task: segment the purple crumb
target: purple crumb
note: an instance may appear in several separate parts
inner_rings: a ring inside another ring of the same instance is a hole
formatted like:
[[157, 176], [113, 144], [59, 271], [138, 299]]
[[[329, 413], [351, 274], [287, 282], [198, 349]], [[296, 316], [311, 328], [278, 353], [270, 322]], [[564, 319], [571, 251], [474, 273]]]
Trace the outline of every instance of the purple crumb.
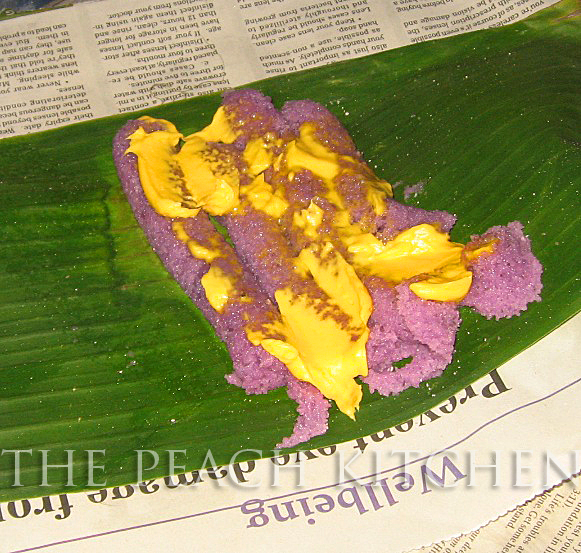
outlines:
[[495, 239], [493, 254], [481, 254], [469, 268], [473, 273], [473, 282], [469, 292], [462, 302], [462, 305], [472, 307], [488, 318], [512, 317], [526, 309], [528, 303], [540, 301], [542, 266], [532, 252], [530, 242], [523, 232], [523, 225], [519, 222], [513, 222], [505, 226], [496, 226], [491, 228], [482, 236], [472, 236], [472, 241], [466, 247], [475, 248]]
[[[452, 358], [456, 332], [460, 322], [458, 310], [456, 304], [423, 300], [413, 294], [406, 283], [393, 287], [376, 277], [364, 281], [374, 302], [374, 310], [369, 321], [370, 335], [367, 346], [369, 373], [364, 380], [369, 386], [371, 391], [377, 391], [384, 396], [398, 393], [410, 386], [416, 387], [423, 381], [441, 374]], [[409, 363], [396, 369], [392, 363], [412, 357]]]
[[286, 437], [275, 447], [280, 448], [287, 448], [292, 447], [308, 440], [315, 436], [324, 434], [328, 427], [328, 411], [330, 407], [330, 402], [313, 386], [305, 382], [294, 379], [289, 381], [288, 390], [288, 395], [298, 403], [297, 409], [299, 416], [294, 428], [293, 433], [290, 437]]
[[404, 199], [407, 200], [412, 196], [414, 196], [414, 197], [422, 192], [423, 192], [426, 183], [422, 181], [421, 181], [416, 184], [404, 187]]

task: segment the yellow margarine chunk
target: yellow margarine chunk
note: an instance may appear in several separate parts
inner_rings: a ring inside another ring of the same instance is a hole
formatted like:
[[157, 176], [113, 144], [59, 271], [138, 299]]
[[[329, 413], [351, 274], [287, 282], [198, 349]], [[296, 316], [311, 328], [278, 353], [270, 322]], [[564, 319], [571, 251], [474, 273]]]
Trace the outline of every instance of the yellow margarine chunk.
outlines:
[[[220, 215], [233, 209], [238, 203], [239, 175], [231, 163], [227, 163], [208, 145], [208, 141], [232, 142], [237, 136], [229, 125], [222, 107], [216, 114], [212, 123], [203, 130], [184, 139], [174, 126], [162, 120], [146, 118], [147, 121], [164, 123], [166, 130], [147, 133], [144, 129], [140, 128], [130, 136], [130, 145], [127, 151], [137, 155], [140, 180], [145, 194], [149, 202], [156, 211], [162, 215], [174, 218], [180, 217], [184, 218], [196, 216], [202, 206], [209, 214]], [[184, 143], [178, 152], [178, 146], [182, 138]]]
[[326, 181], [331, 181], [340, 173], [340, 167], [338, 163], [339, 158], [338, 154], [330, 151], [314, 137], [314, 126], [305, 122], [300, 128], [299, 138], [288, 143], [285, 154], [286, 162], [289, 171], [295, 173], [303, 169], [307, 169], [317, 176]]
[[184, 186], [194, 202], [211, 215], [220, 215], [226, 213], [238, 205], [239, 177], [235, 168], [225, 164], [208, 148], [207, 143], [201, 138], [194, 135], [184, 144], [179, 152], [173, 156], [179, 165], [184, 175]]
[[[385, 211], [386, 207], [385, 202], [385, 196], [386, 194], [391, 197], [393, 196], [391, 185], [385, 181], [375, 181], [369, 184], [366, 195], [369, 202], [371, 204], [376, 215], [382, 215]], [[376, 184], [378, 182], [384, 183], [382, 187]]]
[[472, 282], [472, 275], [471, 271], [467, 270], [462, 263], [452, 263], [437, 271], [432, 272], [427, 278], [410, 284], [410, 289], [414, 294], [423, 299], [430, 300], [456, 302], [461, 301], [467, 294], [470, 289]]
[[334, 400], [341, 411], [353, 418], [360, 402], [362, 394], [360, 385], [355, 382], [354, 377], [367, 375], [366, 344], [369, 332], [367, 322], [372, 310], [372, 301], [366, 289], [353, 269], [333, 247], [330, 243], [325, 243], [321, 253], [306, 247], [299, 256], [317, 284], [329, 296], [329, 301], [323, 304], [321, 299], [314, 300], [306, 295], [296, 295], [289, 289], [277, 290], [275, 297], [283, 321], [269, 329], [278, 336], [283, 335], [285, 340], [270, 338], [267, 334], [249, 333], [250, 342], [261, 346], [284, 363], [295, 377], [313, 384], [328, 398]]
[[302, 229], [304, 234], [311, 240], [315, 240], [318, 236], [318, 229], [322, 222], [323, 218], [323, 210], [317, 205], [312, 200], [307, 208], [293, 214], [293, 224]]
[[328, 189], [327, 198], [339, 208], [344, 209], [342, 200], [336, 189], [336, 179], [343, 173], [350, 173], [356, 168], [361, 173], [365, 174], [365, 181], [367, 185], [366, 195], [376, 214], [381, 215], [385, 209], [385, 195], [393, 196], [392, 187], [388, 182], [378, 178], [361, 162], [349, 156], [337, 154], [328, 148], [315, 137], [316, 127], [310, 123], [304, 123], [299, 130], [299, 139], [289, 142], [286, 149], [285, 156], [286, 165], [289, 171], [289, 177], [302, 169], [308, 169], [315, 175], [323, 180]]
[[243, 186], [240, 190], [241, 195], [245, 196], [253, 207], [258, 210], [262, 211], [275, 218], [280, 219], [288, 207], [288, 202], [284, 199], [284, 195], [281, 190], [273, 191], [272, 185], [266, 182], [261, 172], [249, 185]]
[[[275, 297], [284, 322], [283, 333], [285, 340], [267, 338], [260, 341], [262, 347], [285, 364], [297, 379], [312, 383], [328, 398], [334, 400], [341, 411], [353, 418], [361, 400], [362, 394], [360, 385], [353, 379], [367, 369], [366, 357], [357, 354], [349, 335], [340, 329], [332, 319], [322, 317], [308, 297], [302, 296], [295, 297], [290, 290], [278, 290]], [[364, 352], [365, 339], [360, 341], [359, 352]]]
[[224, 107], [220, 106], [214, 115], [211, 124], [200, 131], [188, 136], [186, 139], [187, 140], [193, 137], [198, 137], [207, 142], [221, 142], [226, 144], [230, 144], [235, 141], [239, 133], [236, 133], [229, 123]]
[[358, 232], [358, 227], [354, 225], [347, 227], [343, 234], [343, 240], [352, 256], [352, 263], [360, 270], [395, 283], [420, 275], [427, 275], [424, 279], [410, 285], [410, 290], [423, 299], [442, 301], [459, 301], [465, 297], [471, 287], [472, 275], [462, 263], [463, 245], [451, 242], [448, 235], [437, 230], [433, 225], [421, 224], [401, 232], [393, 240], [383, 243], [370, 233]]
[[136, 154], [138, 158], [138, 167], [141, 184], [145, 195], [149, 202], [156, 211], [162, 215], [172, 217], [191, 217], [196, 215], [200, 207], [193, 202], [185, 199], [183, 189], [183, 179], [179, 165], [172, 159], [182, 135], [173, 131], [158, 131], [148, 134], [144, 129], [140, 128], [130, 136], [131, 142], [127, 152]]
[[273, 162], [274, 157], [272, 151], [268, 148], [268, 144], [261, 138], [255, 138], [248, 142], [243, 153], [243, 158], [246, 162], [248, 167], [247, 172], [250, 177], [255, 177], [266, 170]]
[[319, 249], [315, 244], [302, 250], [299, 255], [299, 259], [303, 262], [318, 285], [331, 299], [333, 303], [339, 306], [342, 311], [348, 315], [357, 326], [359, 320], [365, 325], [372, 311], [372, 302], [367, 290], [356, 273], [354, 267], [350, 265], [334, 247], [331, 243], [325, 241]]
[[429, 272], [439, 268], [451, 262], [459, 261], [463, 249], [462, 245], [450, 242], [448, 235], [437, 231], [434, 226], [427, 224], [420, 224], [402, 232], [389, 242], [383, 243], [370, 233], [366, 233], [347, 239], [348, 249], [353, 255], [353, 263], [357, 266], [367, 269], [373, 274], [394, 282], [399, 282], [419, 274]]
[[160, 124], [164, 126], [165, 130], [172, 132], [178, 133], [178, 131], [174, 124], [169, 121], [152, 117], [146, 115], [139, 117], [139, 120], [144, 121], [150, 123], [155, 123]]
[[485, 253], [492, 253], [494, 250], [494, 246], [498, 239], [494, 239], [489, 242], [478, 248], [472, 250], [464, 249], [464, 255], [469, 262], [473, 261]]
[[230, 277], [223, 272], [219, 267], [212, 265], [208, 271], [201, 279], [201, 283], [204, 288], [206, 296], [211, 306], [218, 312], [222, 312], [226, 304], [235, 292], [235, 287]]
[[219, 251], [209, 249], [203, 246], [191, 238], [184, 229], [184, 223], [180, 221], [174, 221], [172, 224], [172, 229], [177, 238], [188, 246], [189, 250], [194, 257], [201, 259], [209, 263], [221, 255]]

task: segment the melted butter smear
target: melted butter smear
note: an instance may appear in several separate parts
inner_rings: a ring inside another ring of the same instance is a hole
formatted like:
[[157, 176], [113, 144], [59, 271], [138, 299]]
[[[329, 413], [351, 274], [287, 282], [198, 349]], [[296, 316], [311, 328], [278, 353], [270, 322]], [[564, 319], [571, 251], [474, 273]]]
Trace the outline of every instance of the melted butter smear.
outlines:
[[[341, 411], [353, 418], [362, 396], [361, 388], [353, 378], [367, 375], [366, 343], [369, 333], [367, 323], [372, 311], [372, 302], [368, 292], [353, 269], [334, 248], [331, 243], [324, 243], [321, 251], [314, 245], [301, 251], [299, 260], [317, 284], [328, 296], [328, 301], [316, 300], [304, 295], [295, 295], [288, 289], [278, 290], [274, 295], [281, 314], [281, 322], [270, 325], [262, 332], [250, 333], [249, 338], [252, 343], [262, 347], [285, 364], [298, 379], [312, 383], [328, 398], [334, 400]], [[283, 335], [284, 339], [270, 337]]]
[[211, 249], [203, 246], [191, 238], [187, 233], [184, 227], [184, 223], [180, 221], [174, 221], [172, 224], [172, 229], [175, 235], [178, 239], [186, 244], [191, 254], [195, 257], [210, 263], [221, 256], [220, 252], [214, 249]]
[[222, 313], [229, 300], [235, 293], [235, 286], [231, 278], [227, 275], [217, 266], [211, 265], [207, 273], [201, 277], [201, 282], [206, 292], [206, 296], [211, 306], [218, 312]]
[[[165, 216], [175, 218], [195, 217], [201, 208], [213, 215], [223, 214], [234, 208], [239, 202], [239, 177], [237, 171], [210, 146], [207, 142], [220, 140], [226, 143], [232, 143], [237, 137], [228, 122], [221, 106], [208, 127], [185, 138], [172, 124], [166, 121], [145, 117], [141, 120], [161, 123], [166, 129], [149, 133], [141, 127], [130, 136], [130, 145], [126, 153], [132, 153], [138, 156], [138, 169], [141, 183], [148, 201], [157, 212]], [[184, 144], [178, 149], [181, 140]]]
[[255, 177], [251, 184], [244, 186], [240, 189], [240, 193], [244, 195], [251, 205], [256, 209], [264, 212], [277, 219], [281, 217], [289, 206], [281, 190], [274, 191], [272, 186], [264, 180], [264, 176], [262, 173]]
[[[264, 172], [271, 167], [292, 179], [297, 172], [308, 169], [325, 184], [327, 192], [325, 196], [336, 208], [332, 224], [348, 253], [347, 261], [331, 243], [321, 238], [318, 231], [323, 219], [323, 210], [313, 200], [308, 208], [293, 213], [292, 222], [311, 242], [294, 260], [297, 272], [305, 279], [312, 279], [326, 295], [324, 301], [281, 288], [274, 294], [281, 318], [258, 331], [246, 329], [249, 340], [282, 361], [298, 379], [312, 383], [343, 412], [353, 418], [361, 400], [361, 388], [354, 378], [367, 375], [366, 344], [369, 333], [367, 323], [373, 308], [370, 295], [357, 274], [378, 276], [394, 284], [411, 279], [410, 290], [422, 299], [459, 302], [470, 290], [472, 275], [466, 264], [482, 254], [493, 250], [493, 243], [469, 252], [431, 224], [421, 224], [404, 231], [390, 241], [384, 243], [352, 221], [336, 183], [345, 174], [363, 175], [368, 200], [377, 216], [385, 211], [385, 195], [392, 196], [390, 184], [377, 178], [362, 161], [330, 151], [316, 136], [316, 127], [309, 123], [302, 124], [298, 138], [285, 143], [271, 134], [249, 141], [242, 155], [248, 184], [239, 187], [240, 176], [233, 162], [221, 158], [208, 142], [232, 143], [237, 137], [222, 106], [207, 128], [184, 138], [170, 122], [147, 118], [149, 122], [160, 121], [166, 130], [148, 133], [141, 128], [131, 136], [128, 151], [137, 155], [139, 174], [145, 194], [156, 211], [171, 218], [193, 217], [202, 209], [213, 215], [232, 213], [242, 201], [278, 220], [290, 209], [284, 191], [265, 180]], [[211, 264], [201, 281], [208, 300], [216, 311], [223, 312], [230, 301], [236, 298], [235, 283], [212, 263], [221, 254], [197, 243], [188, 236], [181, 222], [175, 221], [172, 226], [176, 237], [186, 243], [192, 255]]]

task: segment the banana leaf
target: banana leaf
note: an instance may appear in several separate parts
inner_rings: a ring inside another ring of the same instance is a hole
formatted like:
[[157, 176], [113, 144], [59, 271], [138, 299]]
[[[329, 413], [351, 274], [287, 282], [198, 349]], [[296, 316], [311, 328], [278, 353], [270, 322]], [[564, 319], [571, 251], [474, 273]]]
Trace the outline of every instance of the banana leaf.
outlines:
[[[0, 443], [3, 450], [31, 450], [21, 455], [20, 486], [14, 487], [14, 454], [0, 455], [0, 497], [2, 501], [87, 488], [87, 450], [107, 450], [96, 462], [106, 467], [95, 476], [110, 486], [136, 481], [136, 449], [158, 451], [161, 461], [150, 477], [168, 475], [166, 449], [187, 450], [186, 469], [193, 470], [210, 461], [225, 465], [236, 451], [252, 448], [242, 459], [272, 455], [273, 446], [291, 431], [296, 416], [295, 405], [282, 389], [261, 396], [249, 396], [223, 379], [232, 370], [229, 356], [209, 325], [166, 272], [144, 238], [123, 195], [112, 163], [111, 140], [127, 114], [0, 141]], [[492, 322], [465, 309], [454, 361], [441, 377], [392, 398], [366, 392], [355, 423], [332, 408], [329, 431], [301, 448], [322, 447], [386, 429], [436, 405], [540, 339], [579, 311], [579, 187], [581, 179], [581, 41], [579, 17], [568, 17], [577, 4], [566, 0], [521, 23], [415, 45], [252, 84], [280, 105], [287, 100], [307, 97], [327, 105], [345, 124], [369, 162], [383, 178], [403, 186], [424, 182], [425, 190], [411, 201], [429, 209], [446, 209], [459, 216], [451, 238], [461, 242], [493, 225], [521, 220], [545, 269], [543, 299], [521, 316]], [[147, 114], [171, 120], [187, 134], [207, 125], [221, 98], [216, 94], [151, 108]], [[63, 464], [73, 454], [72, 487], [65, 468], [47, 472], [49, 487], [42, 486], [43, 449], [49, 464]]]

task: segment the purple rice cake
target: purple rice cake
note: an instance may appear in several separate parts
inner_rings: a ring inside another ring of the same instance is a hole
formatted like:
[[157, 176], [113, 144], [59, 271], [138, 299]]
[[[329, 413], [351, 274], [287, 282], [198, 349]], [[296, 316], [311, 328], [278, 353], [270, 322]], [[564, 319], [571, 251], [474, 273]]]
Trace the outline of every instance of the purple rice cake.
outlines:
[[[135, 215], [155, 252], [189, 297], [205, 315], [230, 353], [234, 370], [225, 379], [250, 394], [265, 393], [282, 385], [297, 404], [298, 416], [292, 435], [283, 439], [277, 447], [292, 447], [326, 431], [331, 402], [353, 419], [362, 396], [357, 378], [382, 395], [395, 394], [441, 374], [452, 358], [456, 333], [460, 323], [459, 306], [469, 306], [488, 318], [517, 316], [532, 301], [540, 301], [542, 269], [519, 222], [493, 227], [464, 246], [448, 240], [456, 217], [443, 211], [428, 211], [393, 201], [390, 185], [373, 174], [341, 123], [323, 106], [309, 100], [287, 102], [279, 112], [261, 92], [247, 89], [226, 92], [211, 125], [185, 138], [170, 122], [146, 117], [126, 123], [114, 138], [113, 155], [121, 183]], [[218, 232], [209, 217], [215, 217], [228, 231], [233, 247]]]

